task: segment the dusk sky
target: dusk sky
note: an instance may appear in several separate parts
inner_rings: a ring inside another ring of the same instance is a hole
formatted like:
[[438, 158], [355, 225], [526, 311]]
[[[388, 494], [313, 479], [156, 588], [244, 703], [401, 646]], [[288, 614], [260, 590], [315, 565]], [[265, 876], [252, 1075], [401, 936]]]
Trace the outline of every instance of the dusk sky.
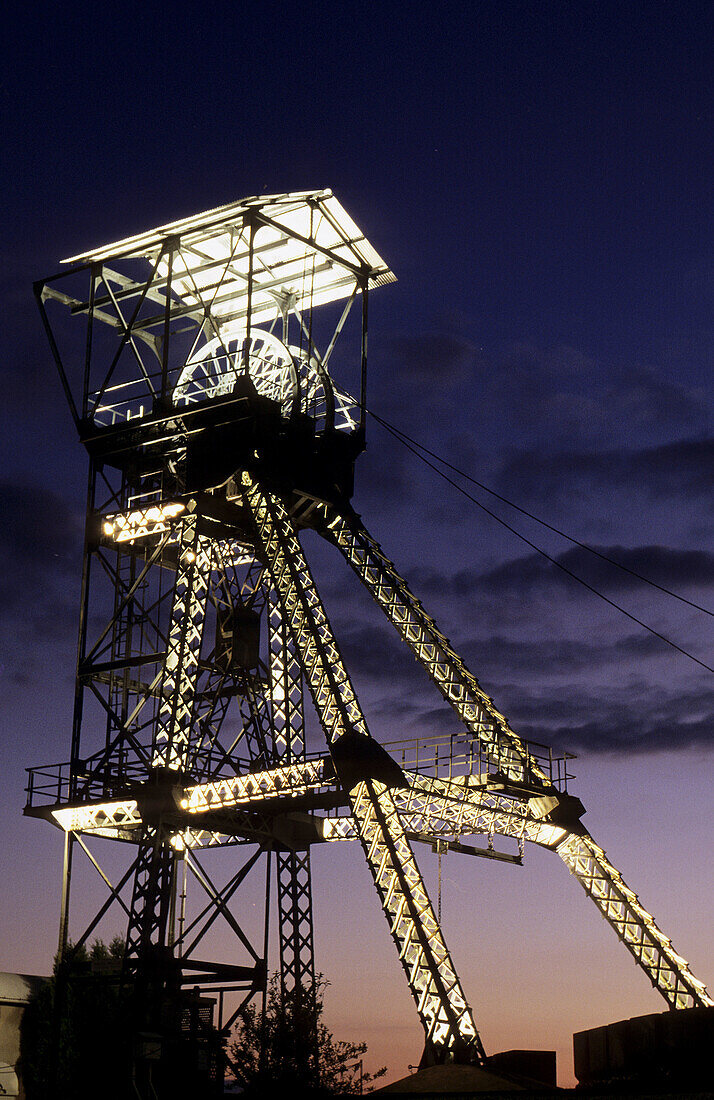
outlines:
[[[0, 549], [2, 829], [0, 970], [48, 973], [56, 946], [61, 864], [61, 834], [23, 816], [25, 767], [68, 758], [86, 465], [64, 401], [32, 294], [32, 281], [55, 272], [65, 256], [249, 195], [329, 187], [399, 278], [370, 299], [369, 404], [373, 411], [523, 509], [688, 600], [687, 604], [614, 568], [462, 480], [469, 492], [583, 580], [709, 667], [714, 665], [711, 615], [690, 605], [714, 609], [711, 398], [714, 286], [712, 254], [712, 5], [698, 2], [474, 2], [470, 4], [124, 4], [117, 19], [99, 5], [28, 6], [6, 36], [2, 69], [4, 361]], [[586, 590], [441, 480], [373, 421], [357, 470], [354, 507], [520, 735], [578, 753], [574, 791], [589, 809], [584, 822], [700, 979], [714, 985], [712, 933], [712, 674]], [[572, 1031], [666, 1007], [555, 855], [529, 849], [523, 869], [450, 855], [444, 860], [444, 931], [488, 1051], [525, 1047], [557, 1048], [561, 1081], [570, 1082]], [[386, 1063], [393, 1080], [421, 1057], [422, 1033], [360, 850], [349, 845], [313, 852], [317, 966], [329, 981], [326, 1019], [338, 1038], [368, 1041], [370, 1067]], [[374, 735], [387, 740], [455, 729], [455, 719], [339, 558], [307, 536], [323, 595]], [[417, 851], [429, 888], [435, 887], [435, 856]], [[95, 895], [77, 888], [77, 911], [90, 913]]]

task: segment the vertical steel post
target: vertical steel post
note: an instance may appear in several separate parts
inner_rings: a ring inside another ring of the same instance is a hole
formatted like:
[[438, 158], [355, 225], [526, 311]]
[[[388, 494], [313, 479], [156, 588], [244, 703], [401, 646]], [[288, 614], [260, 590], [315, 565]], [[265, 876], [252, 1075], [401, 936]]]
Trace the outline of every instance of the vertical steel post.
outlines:
[[86, 499], [86, 508], [78, 633], [72, 732], [70, 755], [69, 797], [76, 795], [76, 773], [80, 755], [84, 689], [79, 673], [86, 654], [86, 649], [92, 551], [92, 533], [90, 528], [95, 519], [93, 514], [96, 491], [97, 470], [94, 462], [90, 462], [88, 477]]
[[187, 862], [183, 851], [181, 854], [181, 863], [182, 871], [180, 900], [178, 920], [179, 934], [177, 944], [177, 954], [179, 958], [183, 955], [184, 946], [183, 942], [184, 934], [186, 905], [187, 885]]
[[74, 833], [67, 829], [64, 835], [64, 845], [63, 862], [58, 949], [58, 965], [61, 966], [65, 957], [68, 940], [69, 910], [72, 861], [74, 838]]
[[171, 890], [167, 934], [167, 946], [173, 950], [176, 940], [176, 921], [177, 905], [178, 883], [178, 870], [179, 854], [175, 853], [173, 857], [173, 868], [171, 878]]
[[88, 414], [89, 394], [91, 375], [92, 340], [93, 332], [94, 308], [97, 279], [97, 265], [93, 264], [90, 269], [90, 288], [87, 319], [87, 329], [85, 351], [85, 364], [82, 399], [82, 419], [86, 419]]
[[267, 997], [268, 992], [267, 973], [268, 948], [269, 942], [270, 908], [272, 850], [268, 847], [266, 863], [265, 895], [266, 897], [263, 951], [263, 959], [265, 966], [265, 974], [262, 995], [259, 1064], [262, 1072], [265, 1068], [266, 1044]]
[[247, 297], [246, 314], [246, 334], [243, 352], [243, 361], [244, 375], [248, 375], [249, 362], [248, 351], [250, 343], [252, 320], [253, 278], [254, 264], [254, 240], [256, 229], [255, 222], [251, 219], [249, 227], [249, 252], [248, 275]]
[[173, 238], [168, 248], [168, 264], [167, 279], [165, 291], [166, 299], [163, 329], [163, 341], [161, 349], [162, 354], [161, 363], [161, 400], [162, 406], [166, 403], [168, 394], [168, 369], [170, 334], [171, 302], [171, 286], [175, 245]]
[[360, 430], [363, 440], [366, 434], [367, 394], [367, 364], [368, 342], [368, 278], [362, 283], [362, 327], [360, 361], [360, 403], [361, 417]]

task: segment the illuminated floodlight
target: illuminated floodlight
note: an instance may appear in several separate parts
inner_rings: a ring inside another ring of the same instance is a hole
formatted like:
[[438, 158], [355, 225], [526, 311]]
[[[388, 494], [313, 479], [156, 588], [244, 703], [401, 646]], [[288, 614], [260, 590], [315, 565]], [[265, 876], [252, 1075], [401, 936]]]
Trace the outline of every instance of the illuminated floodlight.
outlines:
[[75, 807], [66, 807], [52, 811], [52, 815], [60, 827], [67, 832], [97, 833], [101, 835], [114, 835], [117, 829], [136, 826], [143, 823], [136, 800], [122, 800]]
[[187, 508], [184, 502], [168, 501], [130, 512], [120, 513], [106, 516], [102, 524], [102, 529], [105, 536], [118, 543], [133, 541], [138, 538], [148, 537], [163, 533], [169, 529], [171, 521]]
[[326, 757], [259, 772], [251, 772], [245, 775], [229, 777], [189, 787], [185, 791], [180, 805], [190, 813], [203, 813], [210, 810], [220, 810], [254, 802], [263, 802], [267, 797], [289, 796], [294, 797], [322, 787], [332, 782], [326, 764]]

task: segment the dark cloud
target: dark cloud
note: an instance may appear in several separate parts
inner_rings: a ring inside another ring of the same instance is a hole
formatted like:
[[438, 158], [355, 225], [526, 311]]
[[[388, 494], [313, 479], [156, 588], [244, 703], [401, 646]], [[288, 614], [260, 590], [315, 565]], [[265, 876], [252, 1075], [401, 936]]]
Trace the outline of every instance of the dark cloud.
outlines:
[[[709, 403], [701, 386], [680, 384], [680, 373], [645, 365], [603, 363], [574, 346], [543, 347], [524, 341], [483, 349], [455, 327], [387, 339], [387, 354], [371, 374], [369, 407], [404, 431], [516, 501], [573, 507], [573, 494], [585, 488], [643, 494], [648, 501], [699, 499], [710, 491], [714, 445], [710, 436]], [[403, 503], [419, 506], [433, 477], [419, 461], [371, 420], [369, 450], [357, 467], [358, 496], [373, 511]]]
[[[494, 694], [496, 704], [507, 717], [511, 726], [524, 739], [561, 751], [582, 752], [645, 752], [714, 745], [714, 694], [708, 690], [670, 691], [652, 686], [601, 690], [579, 686], [566, 688], [542, 677], [533, 692], [513, 683], [500, 685]], [[377, 716], [380, 730], [388, 737], [453, 733], [463, 727], [449, 705], [436, 702], [435, 692], [425, 689], [405, 695], [395, 694], [381, 699], [373, 709]]]
[[[393, 739], [412, 739], [416, 736], [426, 737], [443, 734], [451, 734], [463, 729], [454, 713], [447, 704], [434, 705], [435, 691], [421, 693], [413, 692], [407, 695], [395, 695], [385, 696], [369, 709], [370, 727], [373, 733], [378, 730], [382, 741]], [[392, 750], [392, 755], [396, 758], [397, 754]]]
[[[630, 548], [616, 545], [593, 547], [600, 553], [657, 584], [673, 589], [714, 585], [714, 554], [705, 551], [681, 550], [658, 546], [645, 546]], [[482, 589], [515, 590], [519, 592], [546, 587], [563, 586], [571, 590], [574, 583], [571, 577], [539, 554], [531, 554], [504, 564], [474, 579], [474, 584]], [[580, 547], [573, 547], [554, 558], [556, 562], [594, 587], [621, 590], [628, 590], [642, 587], [642, 581]], [[467, 575], [457, 574], [453, 581], [462, 588], [467, 584]]]
[[[652, 681], [645, 662], [667, 658], [667, 651], [657, 637], [634, 633], [602, 642], [565, 638], [556, 634], [522, 641], [499, 634], [458, 644], [457, 648], [486, 691], [522, 737], [562, 750], [598, 752], [635, 752], [714, 744], [714, 693], [674, 681], [671, 688]], [[386, 625], [356, 626], [339, 634], [347, 667], [354, 672], [372, 730], [383, 739], [455, 732], [461, 723], [407, 649]]]
[[[426, 569], [414, 573], [415, 586], [418, 591], [446, 597], [490, 596], [495, 597], [510, 593], [519, 594], [561, 587], [572, 593], [577, 590], [573, 579], [542, 555], [535, 553], [514, 559], [485, 572], [471, 569], [458, 570], [449, 574]], [[592, 547], [603, 555], [659, 585], [675, 590], [714, 585], [714, 554], [706, 551], [676, 549], [660, 546], [625, 547], [600, 545]], [[583, 548], [575, 546], [554, 557], [556, 562], [597, 589], [620, 590], [643, 589], [643, 581], [605, 561]]]
[[55, 621], [76, 595], [74, 582], [70, 596], [64, 591], [65, 583], [76, 578], [81, 558], [82, 534], [82, 520], [77, 510], [69, 507], [61, 498], [36, 486], [25, 486], [5, 481], [0, 483], [0, 513], [4, 517], [0, 529], [0, 616], [23, 614], [27, 618], [44, 617]]
[[523, 451], [505, 461], [497, 475], [497, 486], [503, 493], [521, 500], [558, 502], [571, 500], [574, 489], [588, 484], [611, 490], [637, 490], [654, 500], [665, 497], [685, 499], [695, 497], [709, 496], [714, 475], [714, 439], [682, 440], [640, 450], [616, 449], [605, 451], [565, 451], [550, 453], [538, 448]]
[[708, 690], [672, 692], [648, 686], [639, 690], [623, 689], [618, 693], [577, 690], [555, 690], [531, 695], [515, 687], [508, 689], [510, 701], [509, 715], [514, 726], [527, 738], [565, 750], [597, 752], [643, 752], [714, 744], [714, 694]]
[[482, 680], [491, 682], [507, 669], [509, 674], [521, 673], [525, 676], [546, 674], [551, 677], [585, 671], [625, 660], [640, 660], [662, 654], [662, 642], [654, 636], [642, 633], [621, 638], [608, 643], [597, 644], [565, 638], [541, 638], [536, 641], [522, 641], [497, 635], [488, 639], [466, 642], [460, 648], [472, 668], [477, 669]]
[[[522, 737], [560, 750], [599, 752], [635, 752], [714, 744], [714, 692], [674, 682], [671, 688], [649, 680], [645, 662], [668, 657], [661, 641], [649, 635], [633, 633], [600, 643], [555, 635], [534, 640], [517, 640], [499, 634], [458, 644], [457, 649], [514, 728]], [[459, 720], [406, 647], [385, 624], [371, 624], [340, 631], [340, 642], [347, 666], [353, 674], [373, 732], [383, 740], [454, 732], [460, 728]]]
[[[523, 739], [560, 751], [601, 753], [606, 752], [646, 752], [714, 745], [714, 697], [711, 692], [667, 693], [650, 689], [641, 697], [624, 689], [614, 698], [612, 692], [577, 689], [564, 690], [553, 685], [542, 686], [540, 694], [530, 694], [511, 684], [499, 690], [496, 702], [507, 700], [505, 710], [510, 724]], [[433, 691], [430, 701], [426, 691], [405, 696], [390, 696], [379, 701], [370, 711], [377, 715], [376, 723], [384, 738], [455, 733], [463, 726], [447, 704], [435, 705]]]
[[[456, 420], [455, 405], [473, 373], [480, 353], [470, 341], [458, 333], [444, 332], [426, 332], [412, 335], [386, 337], [378, 366], [371, 372], [368, 405], [376, 414], [397, 426], [415, 439], [424, 435], [425, 412], [431, 425], [452, 424]], [[367, 507], [373, 515], [383, 509], [401, 505], [417, 505], [423, 490], [421, 483], [423, 468], [405, 446], [399, 442], [374, 418], [368, 418], [367, 449], [356, 466], [356, 495], [361, 507]]]
[[577, 441], [591, 446], [624, 445], [633, 437], [656, 444], [676, 434], [706, 432], [709, 412], [706, 396], [699, 389], [684, 386], [653, 366], [640, 364], [603, 364], [574, 346], [544, 348], [525, 341], [492, 351], [482, 364], [479, 379], [482, 391], [481, 403], [486, 411], [497, 414], [500, 422], [517, 433], [519, 440], [539, 439], [548, 451]]
[[649, 434], [659, 434], [665, 424], [668, 434], [681, 429], [691, 432], [693, 427], [703, 429], [707, 421], [708, 409], [705, 395], [698, 390], [687, 388], [649, 366], [638, 365], [618, 371], [617, 382], [607, 389], [603, 404], [608, 414], [616, 402], [618, 419], [629, 427], [630, 432]]
[[348, 668], [359, 678], [369, 679], [391, 689], [396, 693], [409, 691], [414, 685], [419, 686], [423, 683], [423, 675], [408, 647], [398, 640], [393, 629], [387, 623], [382, 627], [359, 627], [340, 632], [340, 643]]
[[469, 339], [459, 333], [434, 331], [404, 336], [395, 336], [387, 340], [387, 346], [393, 366], [398, 374], [408, 383], [412, 381], [421, 385], [432, 383], [454, 385], [458, 384], [467, 372], [471, 372], [481, 358], [479, 350]]

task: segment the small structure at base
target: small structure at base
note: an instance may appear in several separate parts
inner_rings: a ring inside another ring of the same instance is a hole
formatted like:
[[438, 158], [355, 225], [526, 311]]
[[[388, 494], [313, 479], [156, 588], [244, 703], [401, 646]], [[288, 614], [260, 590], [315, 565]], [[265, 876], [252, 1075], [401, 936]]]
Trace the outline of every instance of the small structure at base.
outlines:
[[666, 1089], [673, 1092], [690, 1091], [706, 1091], [714, 1088], [714, 1069], [712, 1061], [714, 1046], [714, 1008], [699, 1007], [635, 1017], [573, 1034], [575, 1074], [581, 1087], [627, 1087], [629, 1092], [641, 1089]]
[[485, 1063], [487, 1070], [502, 1073], [552, 1088], [557, 1088], [557, 1061], [556, 1050], [534, 1050], [516, 1049], [501, 1052], [488, 1056]]
[[[374, 1095], [392, 1093], [415, 1097], [468, 1096], [480, 1093], [495, 1095], [509, 1095], [513, 1093], [523, 1093], [530, 1096], [541, 1095], [552, 1095], [555, 1090], [554, 1083], [542, 1082], [506, 1068], [506, 1064], [498, 1067], [490, 1057], [484, 1066], [449, 1064], [426, 1067], [408, 1076], [376, 1090]], [[537, 1055], [541, 1052], [504, 1052], [505, 1057], [515, 1054]], [[509, 1057], [505, 1061], [510, 1065]]]
[[20, 1050], [20, 1022], [25, 1009], [31, 997], [47, 979], [41, 976], [0, 972], [0, 1096], [17, 1097], [22, 1095], [17, 1068]]

